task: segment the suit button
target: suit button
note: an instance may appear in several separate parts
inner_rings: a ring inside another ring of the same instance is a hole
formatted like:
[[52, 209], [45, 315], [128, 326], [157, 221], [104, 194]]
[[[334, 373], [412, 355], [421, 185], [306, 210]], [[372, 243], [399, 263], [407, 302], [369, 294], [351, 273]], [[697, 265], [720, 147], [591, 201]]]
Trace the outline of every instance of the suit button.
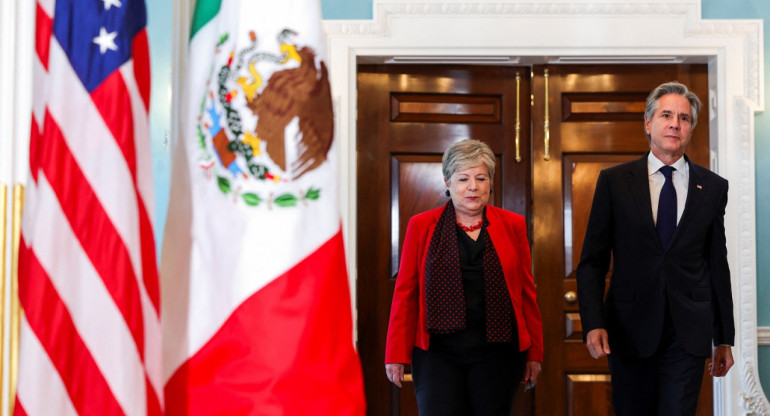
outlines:
[[664, 289], [660, 289], [659, 292], [660, 294], [664, 294], [665, 290], [664, 292]]

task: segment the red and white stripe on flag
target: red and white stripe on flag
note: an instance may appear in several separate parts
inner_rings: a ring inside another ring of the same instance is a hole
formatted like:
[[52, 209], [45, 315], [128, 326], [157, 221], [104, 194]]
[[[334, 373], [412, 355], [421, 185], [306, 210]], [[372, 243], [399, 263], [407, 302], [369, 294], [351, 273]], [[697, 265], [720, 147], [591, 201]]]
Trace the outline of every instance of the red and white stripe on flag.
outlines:
[[365, 407], [361, 365], [354, 347], [351, 303], [338, 202], [337, 150], [334, 144], [334, 120], [318, 0], [197, 0], [192, 26], [187, 84], [182, 92], [182, 131], [175, 144], [171, 192], [161, 265], [163, 293], [174, 293], [163, 302], [164, 336], [164, 355], [165, 404], [169, 415], [364, 415]]
[[30, 170], [19, 255], [19, 292], [22, 314], [16, 414], [41, 415], [162, 415], [160, 299], [153, 230], [153, 201], [148, 118], [150, 78], [145, 5], [143, 0], [41, 0], [37, 1], [32, 125], [30, 143]]

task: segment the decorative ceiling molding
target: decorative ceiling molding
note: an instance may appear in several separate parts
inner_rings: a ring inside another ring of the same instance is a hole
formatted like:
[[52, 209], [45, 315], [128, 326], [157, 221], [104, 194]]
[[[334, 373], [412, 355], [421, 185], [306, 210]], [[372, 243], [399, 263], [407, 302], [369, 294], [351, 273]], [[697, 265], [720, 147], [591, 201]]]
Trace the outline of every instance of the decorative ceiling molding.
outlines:
[[[560, 17], [580, 18], [580, 17], [621, 19], [625, 18], [640, 19], [648, 18], [657, 19], [664, 15], [666, 19], [677, 18], [684, 19], [684, 32], [688, 37], [728, 39], [739, 39], [745, 43], [747, 67], [762, 69], [762, 26], [760, 20], [701, 20], [700, 1], [685, 0], [681, 1], [583, 1], [579, 0], [561, 1], [480, 1], [476, 2], [432, 1], [411, 2], [407, 1], [374, 0], [374, 19], [370, 21], [352, 20], [328, 20], [324, 22], [324, 30], [330, 38], [345, 38], [389, 37], [391, 28], [390, 22], [395, 19], [424, 18], [472, 18], [549, 20]], [[757, 103], [760, 111], [764, 109], [761, 76], [761, 71], [752, 71], [748, 77], [746, 95]]]

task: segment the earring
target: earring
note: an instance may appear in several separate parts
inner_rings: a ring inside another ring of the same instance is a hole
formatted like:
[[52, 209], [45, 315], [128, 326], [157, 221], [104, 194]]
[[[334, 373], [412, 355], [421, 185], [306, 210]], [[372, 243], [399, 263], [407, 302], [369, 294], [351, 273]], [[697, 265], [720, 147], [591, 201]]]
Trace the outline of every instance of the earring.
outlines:
[[492, 191], [494, 190], [490, 189], [490, 195], [494, 192]]
[[450, 191], [447, 189], [445, 192], [446, 196], [449, 197], [450, 195]]

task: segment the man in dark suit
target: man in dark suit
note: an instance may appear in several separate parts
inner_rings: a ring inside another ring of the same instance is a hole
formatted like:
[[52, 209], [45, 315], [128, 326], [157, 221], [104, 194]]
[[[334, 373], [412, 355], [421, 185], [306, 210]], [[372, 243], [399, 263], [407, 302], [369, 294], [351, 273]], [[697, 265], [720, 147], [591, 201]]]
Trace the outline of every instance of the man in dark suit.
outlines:
[[[604, 170], [599, 174], [577, 274], [578, 296], [585, 343], [593, 358], [608, 356], [611, 375], [613, 406], [617, 415], [694, 415], [706, 358], [712, 356], [711, 376], [723, 377], [733, 364], [734, 318], [724, 227], [724, 218], [728, 189], [727, 181], [714, 173], [691, 162], [684, 153], [696, 123], [700, 100], [682, 84], [671, 82], [658, 86], [648, 97], [643, 126], [650, 143], [650, 152], [641, 159]], [[605, 280], [611, 263], [613, 269], [605, 299]]]

